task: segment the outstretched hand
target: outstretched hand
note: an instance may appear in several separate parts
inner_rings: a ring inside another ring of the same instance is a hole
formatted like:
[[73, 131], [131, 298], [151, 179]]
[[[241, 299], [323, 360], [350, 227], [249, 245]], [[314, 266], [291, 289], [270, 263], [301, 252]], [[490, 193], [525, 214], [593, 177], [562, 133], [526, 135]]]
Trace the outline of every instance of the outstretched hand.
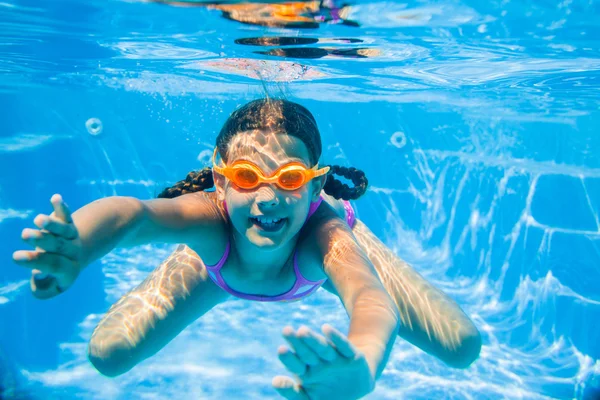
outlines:
[[276, 376], [271, 383], [281, 396], [289, 400], [312, 400], [329, 399], [352, 400], [360, 398], [371, 392], [374, 388], [375, 383], [364, 354], [354, 347], [347, 337], [329, 325], [325, 324], [321, 327], [325, 337], [313, 331], [307, 327], [302, 327], [295, 331], [289, 325], [283, 329], [283, 336], [291, 347], [281, 346], [278, 350], [279, 357], [286, 369], [294, 375], [295, 379], [285, 376]]
[[56, 194], [50, 198], [54, 211], [51, 215], [40, 214], [34, 219], [34, 223], [39, 229], [25, 228], [21, 235], [23, 241], [36, 248], [33, 250], [20, 250], [13, 253], [13, 260], [19, 265], [32, 269], [32, 291], [37, 298], [49, 298], [67, 289], [74, 281], [80, 272], [82, 247], [78, 232], [71, 217], [71, 213], [60, 195]]

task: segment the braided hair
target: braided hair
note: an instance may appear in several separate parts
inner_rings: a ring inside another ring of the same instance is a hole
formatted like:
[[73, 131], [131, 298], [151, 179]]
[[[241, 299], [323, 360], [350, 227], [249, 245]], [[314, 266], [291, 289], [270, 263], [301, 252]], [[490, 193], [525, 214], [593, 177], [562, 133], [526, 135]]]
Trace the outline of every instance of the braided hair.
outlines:
[[[274, 131], [294, 136], [304, 142], [308, 149], [312, 166], [317, 164], [322, 152], [322, 147], [320, 135], [316, 121], [311, 113], [305, 107], [287, 100], [266, 98], [252, 101], [232, 113], [225, 123], [216, 140], [216, 146], [222, 159], [227, 163], [227, 152], [229, 143], [234, 136], [242, 132], [268, 128]], [[368, 182], [364, 172], [353, 167], [349, 168], [332, 165], [328, 174], [323, 190], [336, 199], [351, 200], [359, 199], [366, 191]], [[165, 189], [157, 196], [161, 198], [173, 198], [184, 194], [207, 190], [214, 186], [212, 168], [207, 167], [197, 171], [190, 171], [185, 179], [178, 182], [171, 187]], [[342, 176], [352, 181], [355, 187], [350, 187], [333, 176]]]

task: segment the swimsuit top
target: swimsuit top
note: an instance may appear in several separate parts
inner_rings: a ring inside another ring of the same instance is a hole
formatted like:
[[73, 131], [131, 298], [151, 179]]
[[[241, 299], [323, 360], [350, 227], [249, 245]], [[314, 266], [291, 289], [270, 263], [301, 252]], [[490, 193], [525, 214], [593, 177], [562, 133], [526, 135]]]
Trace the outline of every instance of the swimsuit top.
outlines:
[[[312, 281], [308, 280], [300, 273], [297, 262], [297, 249], [295, 250], [293, 259], [296, 278], [296, 282], [290, 290], [282, 294], [275, 296], [259, 295], [247, 294], [236, 291], [228, 286], [221, 275], [220, 270], [225, 263], [229, 254], [230, 248], [230, 242], [228, 241], [224, 254], [218, 263], [212, 266], [206, 265], [208, 274], [214, 283], [229, 293], [239, 298], [251, 300], [267, 302], [278, 301], [294, 301], [309, 295], [318, 289], [326, 280]], [[348, 201], [344, 201], [344, 207], [346, 210], [346, 220], [349, 226], [353, 227], [355, 220], [354, 210]], [[308, 220], [317, 209], [323, 200], [321, 196], [318, 201], [311, 204], [308, 215], [306, 220]]]

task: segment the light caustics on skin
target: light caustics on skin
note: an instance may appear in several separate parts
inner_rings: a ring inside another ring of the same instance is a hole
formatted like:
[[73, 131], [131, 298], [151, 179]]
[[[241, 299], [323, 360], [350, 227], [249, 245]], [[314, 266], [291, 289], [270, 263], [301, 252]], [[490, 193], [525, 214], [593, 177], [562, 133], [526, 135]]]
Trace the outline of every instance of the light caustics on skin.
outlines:
[[[361, 221], [357, 220], [353, 232], [358, 242], [374, 266], [384, 286], [398, 307], [402, 324], [399, 334], [420, 347], [444, 359], [451, 356], [460, 346], [464, 337], [472, 334], [473, 326], [459, 307], [424, 279], [414, 270], [384, 245]], [[177, 303], [190, 297], [190, 289], [199, 280], [207, 280], [207, 274], [204, 264], [198, 255], [188, 247], [181, 245], [158, 268], [154, 270], [142, 284], [119, 300], [107, 313], [94, 332], [90, 343], [112, 345], [111, 341], [125, 341], [131, 346], [137, 346], [144, 338], [144, 332], [174, 309]], [[342, 265], [352, 269], [352, 260], [348, 258], [354, 256], [354, 252], [343, 251], [349, 246], [338, 243], [325, 262]], [[430, 343], [426, 343], [412, 335], [416, 328], [427, 333]]]
[[[427, 281], [410, 266], [385, 245], [363, 222], [357, 219], [351, 231], [360, 248], [359, 252], [355, 250], [350, 236], [339, 235], [331, 240], [325, 240], [329, 245], [323, 264], [330, 267], [350, 269], [357, 265], [365, 264], [362, 258], [366, 256], [375, 269], [379, 279], [397, 307], [401, 322], [398, 334], [413, 344], [446, 362], [455, 366], [465, 367], [473, 361], [479, 351], [480, 337], [474, 325], [455, 302]], [[332, 232], [342, 229], [342, 219], [327, 222], [328, 226], [323, 231]]]
[[[475, 328], [464, 313], [453, 301], [427, 281], [409, 265], [400, 258], [374, 235], [365, 224], [358, 219], [353, 232], [359, 243], [366, 252], [377, 272], [381, 281], [398, 308], [402, 324], [399, 334], [415, 344], [439, 356], [443, 356], [439, 351], [451, 353], [459, 349], [465, 337], [471, 336], [476, 334]], [[424, 343], [412, 335], [415, 330], [426, 332], [431, 343]], [[442, 349], [435, 349], [440, 345]]]
[[143, 340], [150, 327], [155, 326], [159, 320], [163, 320], [179, 303], [189, 298], [193, 289], [198, 282], [207, 279], [207, 272], [205, 266], [196, 253], [186, 246], [180, 245], [174, 252], [153, 271], [149, 275], [141, 284], [122, 297], [112, 306], [102, 319], [92, 334], [89, 352], [93, 354], [105, 354], [105, 348], [114, 347], [114, 343], [123, 343], [127, 346], [135, 347]]

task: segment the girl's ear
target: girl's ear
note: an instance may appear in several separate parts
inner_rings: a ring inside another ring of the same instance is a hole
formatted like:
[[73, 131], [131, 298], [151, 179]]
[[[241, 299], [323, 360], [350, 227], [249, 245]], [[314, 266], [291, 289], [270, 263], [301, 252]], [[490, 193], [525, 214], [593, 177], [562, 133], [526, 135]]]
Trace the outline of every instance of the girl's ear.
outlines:
[[218, 174], [213, 171], [213, 179], [218, 199], [221, 201], [225, 200], [225, 179], [222, 175]]
[[318, 201], [319, 197], [320, 196], [326, 181], [328, 175], [323, 175], [321, 176], [313, 179], [311, 183], [312, 183], [311, 203], [312, 202], [314, 202]]

